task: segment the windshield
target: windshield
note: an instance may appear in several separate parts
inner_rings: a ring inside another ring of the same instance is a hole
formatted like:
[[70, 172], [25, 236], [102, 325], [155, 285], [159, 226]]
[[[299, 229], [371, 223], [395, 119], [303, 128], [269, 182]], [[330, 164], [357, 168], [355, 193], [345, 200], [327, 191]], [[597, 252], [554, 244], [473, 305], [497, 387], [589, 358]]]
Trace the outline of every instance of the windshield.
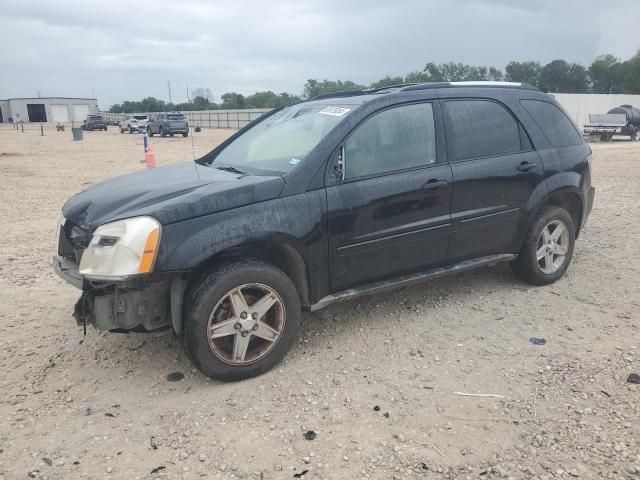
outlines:
[[166, 117], [170, 120], [184, 120], [185, 117], [181, 114], [170, 114]]
[[147, 118], [147, 116], [145, 115], [135, 115], [132, 117], [136, 120], [146, 120]]
[[234, 140], [217, 155], [212, 166], [233, 166], [240, 170], [244, 167], [262, 171], [286, 173], [304, 160], [307, 155], [325, 136], [333, 128], [352, 110], [353, 106], [334, 106], [301, 104], [286, 108], [265, 119]]

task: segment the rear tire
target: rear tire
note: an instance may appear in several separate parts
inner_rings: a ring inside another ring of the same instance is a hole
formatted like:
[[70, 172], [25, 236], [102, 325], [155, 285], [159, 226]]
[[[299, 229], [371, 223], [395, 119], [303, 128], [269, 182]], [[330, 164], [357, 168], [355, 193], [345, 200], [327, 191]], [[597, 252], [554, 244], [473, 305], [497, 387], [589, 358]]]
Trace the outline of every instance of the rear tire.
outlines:
[[161, 136], [162, 137], [166, 137], [166, 133], [162, 127], [161, 126], [159, 132]]
[[129, 134], [133, 134], [133, 129], [130, 125], [128, 129]]
[[568, 268], [572, 258], [575, 242], [575, 226], [571, 215], [564, 209], [553, 206], [544, 206], [529, 228], [518, 258], [511, 263], [512, 270], [521, 280], [534, 285], [547, 285], [553, 283], [563, 276]]
[[149, 128], [147, 129], [148, 135], [149, 137], [153, 137], [154, 133], [152, 132], [151, 128]]
[[120, 133], [123, 134], [124, 134], [125, 131], [124, 128], [120, 127]]
[[184, 137], [188, 137], [188, 132], [184, 133], [181, 135]]
[[[200, 371], [211, 378], [224, 381], [235, 381], [257, 376], [267, 371], [283, 359], [295, 340], [300, 320], [301, 308], [297, 290], [289, 277], [280, 270], [268, 264], [254, 259], [224, 265], [212, 272], [205, 275], [186, 293], [183, 341], [186, 354]], [[211, 336], [214, 330], [219, 333], [215, 337]], [[264, 301], [263, 311], [258, 304]], [[272, 339], [264, 339], [265, 334]], [[253, 311], [254, 306], [259, 313]]]

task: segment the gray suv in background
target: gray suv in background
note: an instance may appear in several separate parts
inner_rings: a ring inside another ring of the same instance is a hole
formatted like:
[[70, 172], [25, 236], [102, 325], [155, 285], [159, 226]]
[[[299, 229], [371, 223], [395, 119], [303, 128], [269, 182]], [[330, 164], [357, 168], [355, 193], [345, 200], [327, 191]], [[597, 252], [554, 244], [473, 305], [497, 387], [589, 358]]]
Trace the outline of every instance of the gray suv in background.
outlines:
[[165, 112], [152, 115], [148, 122], [147, 129], [149, 136], [153, 136], [155, 134], [160, 134], [163, 138], [167, 135], [182, 134], [183, 137], [187, 137], [189, 132], [189, 125], [184, 115], [179, 112]]

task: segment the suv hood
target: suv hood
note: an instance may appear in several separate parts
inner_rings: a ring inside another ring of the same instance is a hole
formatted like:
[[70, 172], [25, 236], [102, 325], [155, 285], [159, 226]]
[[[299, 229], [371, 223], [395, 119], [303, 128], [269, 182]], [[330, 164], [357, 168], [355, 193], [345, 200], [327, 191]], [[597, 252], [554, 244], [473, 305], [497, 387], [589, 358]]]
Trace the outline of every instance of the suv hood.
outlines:
[[126, 175], [99, 183], [76, 195], [67, 201], [63, 208], [63, 216], [69, 221], [92, 231], [102, 224], [121, 219], [142, 215], [147, 215], [155, 218], [163, 225], [267, 200], [277, 198], [283, 189], [285, 182], [283, 178], [278, 176], [264, 176], [242, 175], [196, 164], [195, 162], [185, 162]]

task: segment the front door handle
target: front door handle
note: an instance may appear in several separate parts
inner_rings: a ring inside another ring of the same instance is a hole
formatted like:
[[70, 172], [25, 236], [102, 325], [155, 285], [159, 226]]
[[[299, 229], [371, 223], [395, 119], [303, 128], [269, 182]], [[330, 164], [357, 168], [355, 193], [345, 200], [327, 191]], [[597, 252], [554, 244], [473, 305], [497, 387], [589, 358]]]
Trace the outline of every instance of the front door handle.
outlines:
[[523, 161], [517, 166], [517, 170], [524, 172], [527, 172], [532, 169], [536, 167], [536, 163], [529, 162], [527, 161]]
[[448, 182], [445, 180], [441, 180], [436, 178], [432, 178], [427, 181], [428, 182], [423, 185], [423, 190], [431, 192], [432, 191], [436, 191], [441, 187], [447, 185]]

